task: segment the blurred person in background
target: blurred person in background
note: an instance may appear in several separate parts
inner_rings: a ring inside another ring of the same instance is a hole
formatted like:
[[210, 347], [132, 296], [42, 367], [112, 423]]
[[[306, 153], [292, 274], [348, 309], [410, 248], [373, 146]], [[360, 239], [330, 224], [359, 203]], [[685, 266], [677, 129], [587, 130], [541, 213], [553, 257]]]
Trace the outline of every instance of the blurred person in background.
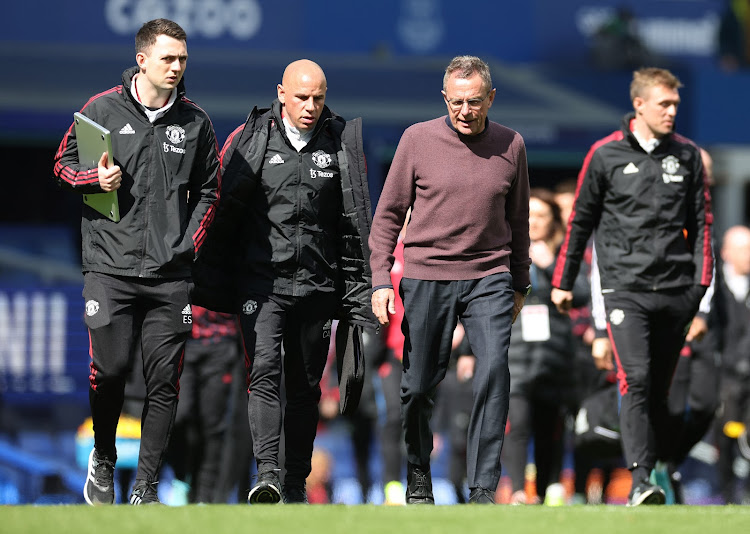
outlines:
[[[572, 288], [578, 274], [587, 244], [594, 230], [609, 334], [617, 367], [620, 392], [620, 418], [624, 455], [633, 480], [628, 505], [665, 504], [665, 494], [662, 488], [650, 482], [649, 478], [657, 460], [664, 457], [674, 436], [667, 404], [669, 386], [689, 325], [712, 278], [711, 223], [710, 194], [698, 146], [672, 130], [680, 101], [680, 81], [668, 70], [646, 67], [634, 72], [630, 90], [634, 112], [625, 117], [621, 128], [593, 145], [586, 157], [579, 178], [578, 192], [553, 279], [552, 300], [561, 312], [569, 311], [573, 302]], [[644, 226], [654, 229], [644, 234]]]
[[443, 96], [449, 115], [408, 127], [401, 138], [379, 201], [370, 237], [371, 263], [373, 275], [372, 311], [384, 326], [395, 311], [395, 295], [390, 276], [398, 237], [410, 207], [411, 213], [404, 245], [404, 272], [399, 289], [404, 306], [402, 329], [405, 337], [401, 391], [401, 410], [407, 454], [406, 504], [434, 504], [430, 460], [434, 437], [430, 425], [437, 387], [447, 373], [454, 329], [461, 320], [476, 358], [474, 374], [473, 405], [467, 440], [467, 475], [471, 503], [494, 504], [500, 473], [500, 460], [508, 408], [509, 380], [507, 355], [511, 325], [522, 308], [529, 286], [528, 190], [529, 186], [525, 144], [518, 133], [486, 118], [495, 96], [488, 64], [474, 56], [458, 56], [451, 61], [444, 75]]
[[[726, 503], [745, 504], [750, 500], [747, 477], [741, 478], [735, 471], [735, 464], [739, 457], [738, 442], [750, 419], [750, 229], [742, 224], [730, 228], [724, 233], [721, 249], [721, 262], [717, 269], [717, 281], [713, 304], [717, 319], [720, 336], [721, 369], [720, 376], [720, 407], [716, 421], [716, 438], [719, 454], [717, 466], [721, 491]], [[744, 437], [747, 444], [747, 433]]]
[[135, 36], [137, 66], [124, 71], [121, 85], [92, 97], [80, 112], [112, 132], [112, 162], [104, 152], [95, 169], [79, 161], [75, 128], [69, 127], [55, 156], [54, 173], [61, 187], [84, 195], [117, 191], [121, 218], [117, 223], [85, 204], [82, 218], [85, 319], [90, 335], [91, 371], [89, 397], [96, 441], [90, 456], [84, 498], [89, 505], [114, 503], [113, 473], [117, 458], [115, 437], [136, 340], [140, 340], [146, 390], [137, 473], [130, 500], [135, 505], [159, 502], [156, 486], [164, 454], [168, 446], [177, 407], [180, 367], [185, 343], [191, 332], [190, 280], [192, 264], [201, 247], [203, 236], [213, 216], [219, 181], [218, 149], [213, 128], [206, 113], [185, 97], [184, 75], [187, 59], [186, 33], [178, 24], [162, 18], [146, 22]]
[[591, 49], [593, 61], [596, 67], [605, 70], [624, 70], [636, 68], [649, 64], [655, 63], [655, 58], [652, 51], [645, 45], [638, 31], [637, 19], [631, 10], [625, 6], [620, 6], [614, 12], [597, 30], [592, 38]]
[[[360, 119], [347, 121], [326, 107], [327, 79], [319, 64], [303, 58], [287, 65], [270, 109], [253, 108], [245, 123], [229, 135], [221, 154], [223, 183], [219, 206], [205, 245], [207, 250], [194, 268], [195, 302], [212, 310], [238, 313], [248, 376], [248, 416], [258, 474], [247, 500], [250, 504], [308, 503], [306, 485], [319, 418], [320, 382], [326, 363], [333, 321], [339, 318], [338, 331], [349, 339], [361, 335], [361, 327], [375, 324], [368, 304], [370, 281], [367, 242], [370, 220], [370, 208]], [[285, 475], [282, 488], [279, 459], [282, 425], [284, 430], [284, 459]], [[282, 407], [282, 375], [286, 402]]]
[[[530, 272], [532, 290], [517, 320], [513, 325], [509, 353], [509, 365], [511, 380], [508, 428], [502, 459], [512, 484], [511, 504], [526, 504], [525, 475], [529, 443], [533, 439], [538, 499], [543, 503], [548, 485], [559, 482], [563, 459], [565, 418], [572, 413], [576, 395], [575, 351], [570, 318], [565, 314], [560, 313], [550, 300], [551, 284], [557, 254], [564, 236], [564, 227], [560, 209], [551, 191], [533, 187], [530, 192], [529, 227], [531, 265]], [[586, 273], [581, 269], [573, 287], [573, 308], [587, 305], [589, 298], [589, 287]]]
[[213, 312], [199, 306], [192, 306], [193, 320], [191, 338], [186, 342], [180, 386], [180, 397], [167, 459], [174, 471], [175, 479], [172, 484], [172, 504], [203, 503], [221, 502], [216, 490], [220, 475], [222, 455], [230, 421], [227, 416], [232, 394], [235, 390], [238, 377], [234, 371], [239, 357], [238, 323], [236, 315]]
[[718, 45], [719, 66], [726, 72], [733, 72], [750, 65], [750, 0], [726, 0], [721, 16], [717, 37]]

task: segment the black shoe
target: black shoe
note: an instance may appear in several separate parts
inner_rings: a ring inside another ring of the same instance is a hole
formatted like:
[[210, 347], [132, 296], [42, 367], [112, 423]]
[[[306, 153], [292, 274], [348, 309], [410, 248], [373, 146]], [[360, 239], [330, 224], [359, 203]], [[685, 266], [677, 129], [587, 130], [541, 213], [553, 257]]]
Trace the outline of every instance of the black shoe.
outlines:
[[650, 484], [648, 480], [644, 479], [639, 482], [633, 481], [633, 485], [628, 500], [627, 506], [650, 505], [663, 505], [666, 501], [665, 493], [660, 486]]
[[306, 491], [306, 487], [304, 483], [300, 484], [284, 484], [283, 491], [283, 500], [284, 504], [308, 504], [308, 499]]
[[115, 498], [114, 484], [113, 480], [116, 457], [112, 460], [98, 454], [96, 449], [92, 449], [89, 457], [87, 478], [83, 491], [83, 495], [86, 502], [90, 505], [99, 505], [114, 504]]
[[406, 504], [434, 504], [434, 499], [432, 489], [431, 473], [429, 468], [424, 469], [419, 466], [410, 463], [408, 464], [407, 479]]
[[481, 487], [476, 487], [470, 491], [469, 502], [471, 504], [496, 504], [495, 497], [495, 492]]
[[280, 502], [281, 498], [281, 486], [278, 474], [279, 469], [270, 469], [259, 473], [257, 477], [257, 482], [250, 491], [247, 499], [249, 504], [275, 504]]
[[144, 480], [136, 480], [133, 490], [130, 497], [130, 504], [133, 505], [162, 504], [159, 499], [157, 494], [156, 485], [159, 482], [151, 482]]

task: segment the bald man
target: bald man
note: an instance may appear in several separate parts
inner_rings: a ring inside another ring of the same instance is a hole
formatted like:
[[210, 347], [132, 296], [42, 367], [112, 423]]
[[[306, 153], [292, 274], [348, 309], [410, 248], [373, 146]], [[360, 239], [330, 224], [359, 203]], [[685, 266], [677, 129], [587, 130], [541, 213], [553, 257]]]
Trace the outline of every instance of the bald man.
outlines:
[[[249, 492], [248, 503], [307, 503], [305, 481], [310, 472], [313, 444], [319, 418], [320, 380], [326, 362], [333, 319], [340, 319], [339, 332], [352, 331], [351, 325], [375, 324], [369, 306], [371, 280], [366, 249], [371, 218], [360, 119], [346, 121], [326, 107], [327, 81], [321, 66], [304, 58], [287, 65], [270, 109], [253, 109], [245, 123], [229, 135], [222, 152], [222, 182], [219, 207], [210, 233], [206, 236], [206, 250], [194, 267], [194, 301], [212, 310], [239, 313], [248, 373], [248, 414], [258, 472], [257, 482]], [[285, 438], [285, 479], [282, 489], [278, 459], [283, 419]], [[281, 408], [282, 346], [286, 401], [284, 417]]]
[[[717, 467], [722, 494], [726, 503], [740, 504], [750, 497], [747, 478], [739, 478], [733, 469], [737, 458], [737, 439], [739, 435], [735, 422], [750, 424], [750, 228], [739, 225], [730, 228], [724, 233], [720, 255], [721, 267], [717, 271], [718, 279], [714, 301], [720, 333], [721, 373], [719, 391], [722, 409], [718, 410], [716, 440], [720, 452]], [[746, 434], [743, 439], [747, 442]]]

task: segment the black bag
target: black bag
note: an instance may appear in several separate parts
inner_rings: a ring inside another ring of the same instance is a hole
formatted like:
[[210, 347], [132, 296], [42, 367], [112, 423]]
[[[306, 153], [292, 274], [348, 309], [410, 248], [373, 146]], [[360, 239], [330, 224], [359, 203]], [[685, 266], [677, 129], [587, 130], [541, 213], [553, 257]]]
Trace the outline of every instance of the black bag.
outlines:
[[579, 450], [599, 458], [604, 458], [622, 455], [622, 449], [620, 433], [618, 397], [616, 384], [609, 384], [588, 396], [582, 403], [575, 420], [575, 447]]
[[340, 406], [340, 413], [344, 415], [350, 415], [356, 410], [361, 396], [365, 377], [365, 365], [362, 335], [362, 327], [350, 324], [344, 321], [339, 321], [336, 332], [336, 351], [337, 369], [339, 380]]

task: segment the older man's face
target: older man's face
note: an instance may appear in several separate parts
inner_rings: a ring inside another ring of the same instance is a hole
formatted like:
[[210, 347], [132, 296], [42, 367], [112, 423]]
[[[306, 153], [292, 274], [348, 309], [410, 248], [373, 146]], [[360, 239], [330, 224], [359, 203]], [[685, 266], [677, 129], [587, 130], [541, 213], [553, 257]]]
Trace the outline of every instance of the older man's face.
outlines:
[[468, 78], [459, 78], [454, 72], [448, 79], [443, 94], [452, 125], [460, 133], [466, 135], [477, 135], [484, 130], [487, 115], [495, 97], [495, 90], [484, 87], [480, 75], [476, 73]]

